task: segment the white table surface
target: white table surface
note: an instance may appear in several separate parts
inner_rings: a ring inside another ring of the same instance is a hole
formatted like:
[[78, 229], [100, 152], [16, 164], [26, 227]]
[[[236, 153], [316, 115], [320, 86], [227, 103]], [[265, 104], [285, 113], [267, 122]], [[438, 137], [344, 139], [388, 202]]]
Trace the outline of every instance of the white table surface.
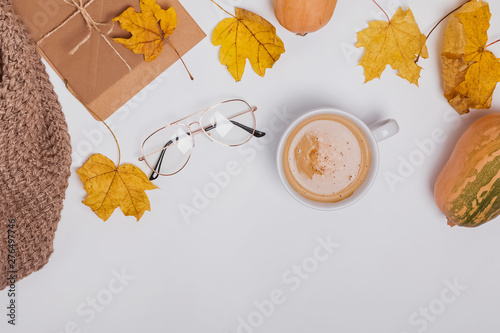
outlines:
[[[263, 79], [255, 74], [248, 63], [242, 82], [236, 84], [224, 67], [218, 63], [219, 48], [211, 45], [210, 36], [215, 26], [225, 15], [208, 0], [182, 0], [183, 4], [208, 36], [183, 58], [196, 78], [192, 83], [179, 62], [109, 119], [122, 147], [122, 160], [148, 169], [137, 161], [142, 140], [153, 128], [225, 99], [237, 97], [257, 106], [257, 127], [267, 132], [267, 137], [253, 140], [241, 149], [225, 148], [199, 136], [190, 163], [180, 174], [155, 181], [161, 190], [147, 191], [152, 208], [139, 223], [117, 210], [105, 224], [82, 202], [86, 194], [75, 170], [93, 153], [102, 153], [116, 160], [116, 147], [111, 135], [70, 95], [52, 69], [48, 69], [65, 112], [75, 154], [64, 208], [55, 239], [55, 251], [46, 267], [18, 283], [17, 326], [7, 325], [7, 292], [0, 292], [0, 332], [59, 333], [64, 332], [301, 333], [411, 333], [418, 332], [441, 333], [499, 332], [500, 326], [500, 259], [500, 221], [494, 221], [476, 229], [450, 228], [433, 200], [433, 184], [460, 135], [474, 120], [500, 109], [500, 91], [495, 94], [492, 109], [460, 118], [444, 100], [440, 70], [440, 51], [445, 25], [440, 26], [428, 42], [431, 59], [419, 61], [423, 68], [419, 89], [387, 70], [381, 79], [364, 85], [363, 69], [356, 65], [362, 52], [353, 48], [357, 32], [382, 14], [370, 0], [340, 0], [333, 19], [326, 28], [300, 39], [277, 24], [270, 0], [219, 0], [227, 10], [236, 5], [253, 11], [274, 23], [287, 51]], [[279, 136], [294, 117], [320, 106], [331, 106], [346, 110], [369, 123], [387, 118], [396, 118], [402, 129], [397, 136], [379, 144], [381, 159], [379, 175], [370, 192], [355, 205], [340, 211], [317, 212], [299, 204], [285, 191], [276, 172], [275, 155]], [[426, 34], [439, 19], [461, 1], [412, 1], [380, 0], [380, 4], [392, 14], [400, 3], [411, 7], [422, 31]], [[493, 16], [490, 41], [500, 38], [500, 1], [489, 1]], [[236, 167], [227, 185], [214, 188], [213, 175]], [[196, 193], [212, 189], [212, 198], [198, 203]], [[188, 206], [197, 211], [187, 218], [180, 211]], [[500, 56], [500, 43], [489, 49]], [[436, 141], [436, 133], [445, 137]]]

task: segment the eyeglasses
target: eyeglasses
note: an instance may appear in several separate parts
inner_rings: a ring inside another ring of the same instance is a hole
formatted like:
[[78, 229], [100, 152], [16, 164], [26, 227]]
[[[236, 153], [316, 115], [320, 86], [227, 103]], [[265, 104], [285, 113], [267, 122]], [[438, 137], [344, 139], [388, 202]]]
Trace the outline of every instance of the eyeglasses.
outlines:
[[[246, 101], [239, 99], [232, 99], [220, 103], [187, 116], [157, 130], [147, 137], [141, 146], [142, 156], [138, 161], [144, 161], [152, 171], [150, 180], [156, 180], [159, 175], [168, 176], [176, 174], [182, 170], [189, 161], [194, 145], [193, 136], [203, 132], [213, 141], [223, 145], [232, 147], [243, 145], [253, 137], [263, 137], [266, 133], [256, 130], [255, 107], [251, 107]], [[182, 122], [199, 113], [199, 120], [187, 124]], [[197, 124], [199, 128], [192, 130], [190, 126]]]

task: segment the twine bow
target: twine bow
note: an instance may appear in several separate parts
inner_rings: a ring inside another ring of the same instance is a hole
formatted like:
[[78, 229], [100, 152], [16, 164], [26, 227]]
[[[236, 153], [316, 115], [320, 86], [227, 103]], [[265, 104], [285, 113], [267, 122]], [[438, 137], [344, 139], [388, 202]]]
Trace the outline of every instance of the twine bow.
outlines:
[[[85, 20], [88, 32], [84, 39], [69, 52], [70, 55], [74, 55], [82, 45], [83, 45], [91, 38], [93, 30], [97, 32], [111, 48], [121, 61], [125, 64], [129, 71], [131, 71], [131, 67], [110, 42], [107, 36], [113, 29], [113, 23], [104, 23], [96, 22], [89, 13], [86, 9], [96, 0], [91, 0], [84, 5], [82, 0], [63, 0], [66, 4], [74, 6], [76, 10], [74, 13], [58, 26], [46, 34], [38, 40], [37, 45], [40, 45], [48, 38], [54, 33], [61, 28], [76, 16], [80, 14]], [[100, 28], [108, 27], [108, 29], [104, 34]]]

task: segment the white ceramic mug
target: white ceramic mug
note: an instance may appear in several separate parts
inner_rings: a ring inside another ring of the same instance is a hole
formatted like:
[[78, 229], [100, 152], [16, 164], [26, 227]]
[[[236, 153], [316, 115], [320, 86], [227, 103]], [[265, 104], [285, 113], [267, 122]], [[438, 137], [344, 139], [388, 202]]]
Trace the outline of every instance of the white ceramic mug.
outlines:
[[[375, 180], [378, 172], [380, 155], [377, 142], [384, 140], [398, 133], [399, 129], [398, 123], [393, 119], [389, 119], [378, 122], [371, 125], [367, 125], [361, 120], [349, 113], [332, 108], [319, 108], [304, 114], [295, 120], [286, 130], [282, 136], [278, 147], [277, 156], [277, 165], [279, 174], [283, 184], [289, 193], [299, 202], [309, 207], [320, 210], [334, 210], [344, 208], [353, 204], [366, 194], [371, 187]], [[349, 198], [333, 203], [327, 203], [314, 201], [304, 197], [294, 190], [287, 180], [283, 168], [283, 152], [286, 140], [295, 127], [308, 118], [323, 114], [331, 114], [341, 116], [348, 119], [359, 127], [364, 133], [369, 144], [369, 148], [371, 152], [372, 160], [369, 172], [365, 180]]]

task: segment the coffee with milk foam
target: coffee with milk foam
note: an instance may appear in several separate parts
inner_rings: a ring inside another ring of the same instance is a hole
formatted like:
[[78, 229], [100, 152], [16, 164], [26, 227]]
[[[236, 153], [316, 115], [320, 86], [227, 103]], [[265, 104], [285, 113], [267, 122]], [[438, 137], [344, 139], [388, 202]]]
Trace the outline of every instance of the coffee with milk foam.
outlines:
[[367, 140], [361, 129], [351, 121], [341, 116], [329, 114], [324, 114], [311, 117], [303, 121], [292, 131], [285, 144], [283, 155], [283, 166], [285, 175], [290, 185], [302, 196], [313, 201], [331, 203], [343, 200], [351, 196], [367, 177], [371, 162], [371, 154]]

